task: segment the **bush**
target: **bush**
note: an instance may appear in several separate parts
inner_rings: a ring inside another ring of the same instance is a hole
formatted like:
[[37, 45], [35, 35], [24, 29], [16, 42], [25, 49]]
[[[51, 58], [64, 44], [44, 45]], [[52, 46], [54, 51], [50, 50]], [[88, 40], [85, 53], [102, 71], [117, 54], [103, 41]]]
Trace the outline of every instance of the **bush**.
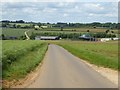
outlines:
[[3, 69], [8, 67], [11, 63], [15, 61], [19, 58], [25, 55], [27, 55], [25, 54], [31, 51], [35, 51], [34, 50], [42, 45], [43, 44], [38, 43], [34, 44], [35, 43], [31, 44], [27, 44], [29, 45], [27, 47], [23, 47], [13, 48], [15, 49], [12, 48], [8, 50], [3, 50], [2, 61]]

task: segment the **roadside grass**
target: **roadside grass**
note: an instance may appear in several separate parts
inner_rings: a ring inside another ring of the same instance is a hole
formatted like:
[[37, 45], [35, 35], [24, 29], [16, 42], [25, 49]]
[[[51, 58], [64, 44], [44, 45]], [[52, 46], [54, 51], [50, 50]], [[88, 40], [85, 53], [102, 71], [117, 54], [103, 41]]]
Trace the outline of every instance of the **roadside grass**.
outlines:
[[90, 42], [74, 41], [76, 42], [72, 41], [74, 42], [70, 41], [68, 42], [62, 41], [64, 42], [53, 42], [61, 46], [70, 52], [74, 55], [80, 58], [89, 62], [90, 63], [94, 64], [98, 66], [101, 66], [106, 68], [110, 68], [116, 70], [118, 70], [118, 43], [117, 41], [113, 42], [103, 42], [105, 43], [99, 42]]
[[[44, 56], [47, 49], [47, 43], [39, 41], [24, 41], [26, 42], [20, 41], [16, 41], [16, 42], [14, 41], [13, 45], [17, 43], [18, 42], [19, 42], [18, 47], [19, 48], [21, 42], [21, 46], [23, 42], [27, 47], [27, 44], [29, 48], [29, 43], [34, 43], [31, 45], [37, 44], [36, 46], [32, 51], [29, 51], [25, 53], [26, 54], [19, 56], [21, 57], [17, 57], [15, 61], [11, 62], [8, 66], [3, 69], [3, 80], [6, 80], [10, 81], [15, 80], [19, 80], [20, 78], [24, 78], [30, 71], [34, 70], [37, 65], [41, 62]], [[9, 41], [7, 42], [6, 40], [6, 43], [11, 42]], [[12, 47], [11, 45], [9, 48]], [[4, 48], [3, 52], [5, 50]], [[39, 46], [37, 46], [38, 45], [39, 43]], [[5, 48], [4, 45], [3, 47]], [[26, 48], [25, 46], [24, 49]], [[6, 48], [8, 48], [7, 46]], [[22, 53], [21, 51], [20, 53]]]
[[14, 62], [19, 58], [25, 55], [27, 55], [25, 54], [33, 51], [36, 49], [36, 48], [41, 46], [42, 45], [42, 41], [41, 43], [36, 41], [22, 41], [14, 40], [16, 41], [9, 40], [11, 41], [8, 40], [4, 40], [6, 41], [3, 41], [2, 47], [3, 45], [2, 50], [2, 60], [3, 70], [5, 68], [9, 68], [9, 65], [13, 62]]

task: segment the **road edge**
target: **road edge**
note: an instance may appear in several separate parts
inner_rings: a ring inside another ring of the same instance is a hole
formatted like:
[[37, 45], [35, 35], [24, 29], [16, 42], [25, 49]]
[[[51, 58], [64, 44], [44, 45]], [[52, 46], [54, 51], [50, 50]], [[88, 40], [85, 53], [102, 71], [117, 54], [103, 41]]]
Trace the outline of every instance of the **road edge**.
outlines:
[[43, 59], [41, 61], [38, 65], [37, 67], [36, 65], [36, 68], [26, 75], [25, 78], [23, 78], [14, 83], [9, 87], [11, 88], [25, 88], [34, 82], [38, 76], [39, 76], [41, 72], [41, 68], [44, 62], [45, 57], [48, 51], [48, 47], [47, 49]]
[[[71, 54], [80, 60], [85, 64], [90, 67], [94, 70], [96, 71], [101, 75], [106, 78], [113, 83], [118, 86], [118, 70], [114, 70], [112, 69], [99, 66], [95, 65], [96, 64], [91, 64], [91, 63], [78, 57], [74, 55], [66, 49], [59, 45], [56, 46], [59, 46], [64, 49]], [[55, 45], [56, 45], [56, 44], [55, 43]], [[114, 77], [115, 77], [115, 78], [114, 79]]]

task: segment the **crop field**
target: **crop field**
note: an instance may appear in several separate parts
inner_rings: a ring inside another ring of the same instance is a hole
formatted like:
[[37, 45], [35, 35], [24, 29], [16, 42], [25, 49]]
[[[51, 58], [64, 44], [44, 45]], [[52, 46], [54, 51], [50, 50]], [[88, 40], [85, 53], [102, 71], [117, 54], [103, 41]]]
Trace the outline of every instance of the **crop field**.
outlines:
[[59, 41], [57, 42], [53, 42], [61, 46], [70, 52], [74, 55], [93, 64], [96, 64], [97, 66], [101, 66], [114, 69], [117, 70], [118, 68], [118, 43], [117, 41], [107, 42], [101, 43], [103, 42], [87, 42], [83, 41], [85, 42], [81, 41], [63, 41], [59, 42]]
[[3, 40], [2, 47], [2, 55], [3, 71], [3, 80], [10, 80], [10, 81], [14, 79], [17, 80], [21, 78], [25, 77], [25, 75], [35, 68], [41, 61], [42, 60], [47, 49], [47, 43], [40, 41], [26, 41], [22, 40], [24, 41], [19, 40], [13, 41], [15, 40], [5, 40], [4, 42]]
[[37, 33], [45, 32], [49, 32], [52, 33], [50, 32], [57, 33], [79, 33], [81, 32], [69, 31], [56, 31], [52, 30], [54, 31], [50, 30], [52, 31], [48, 30], [32, 30], [28, 33], [31, 34], [32, 32]]
[[67, 31], [46, 31], [42, 30], [38, 31], [32, 30], [28, 32], [29, 37], [32, 33], [38, 34], [45, 33], [57, 33], [55, 34], [60, 33], [65, 33], [63, 34], [67, 33], [65, 34], [74, 33], [81, 33], [79, 32]]
[[15, 25], [13, 24], [24, 26], [28, 25], [29, 26], [31, 25], [28, 23], [8, 23], [11, 25]]
[[[93, 33], [102, 32], [107, 32], [105, 31], [109, 29], [107, 28], [77, 28], [65, 27], [67, 28], [63, 28], [63, 33], [65, 31], [69, 32], [67, 31], [74, 32], [87, 32], [87, 30], [88, 30]], [[51, 28], [39, 29], [42, 31], [61, 31], [61, 28], [57, 28], [56, 26], [56, 28], [55, 27]], [[117, 29], [115, 30], [116, 29], [110, 31], [114, 31], [114, 33], [118, 33], [118, 30]]]
[[2, 34], [4, 34], [6, 36], [14, 36], [19, 37], [25, 35], [24, 32], [30, 29], [17, 29], [7, 28], [3, 28], [2, 30]]
[[[16, 25], [20, 25], [22, 27], [26, 26], [30, 26], [32, 24], [28, 23], [9, 23], [10, 27], [11, 26], [15, 24]], [[2, 25], [1, 21], [0, 23], [0, 27]]]
[[[27, 36], [31, 36], [32, 33], [38, 33], [36, 34], [42, 33], [46, 33], [44, 32], [49, 33], [86, 33], [88, 29], [90, 33], [104, 32], [108, 29], [102, 28], [94, 28], [96, 29], [92, 28], [67, 28], [63, 29], [63, 31], [60, 30], [60, 28], [51, 28], [36, 30], [32, 29], [27, 29], [13, 28], [3, 28], [2, 30], [2, 34], [3, 34], [8, 37], [13, 36], [20, 38], [18, 37], [26, 35], [24, 34], [26, 30], [27, 32], [28, 30], [30, 31], [26, 33], [29, 35]], [[116, 34], [118, 33], [118, 30], [111, 30], [115, 32], [113, 33]]]

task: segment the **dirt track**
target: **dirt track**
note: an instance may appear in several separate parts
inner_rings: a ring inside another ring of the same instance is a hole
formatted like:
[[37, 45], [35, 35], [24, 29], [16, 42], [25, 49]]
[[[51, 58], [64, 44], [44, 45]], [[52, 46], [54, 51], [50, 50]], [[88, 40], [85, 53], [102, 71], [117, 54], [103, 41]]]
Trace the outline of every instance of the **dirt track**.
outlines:
[[46, 56], [45, 56], [43, 65], [42, 65], [40, 74], [36, 80], [27, 87], [30, 88], [114, 88], [118, 87], [111, 82], [102, 76], [97, 72], [90, 67], [84, 63], [79, 59], [68, 52], [64, 49], [56, 45], [49, 45], [49, 47]]
[[28, 32], [30, 31], [28, 30], [29, 31], [25, 31], [25, 35], [27, 39], [25, 40], [30, 40], [30, 38], [27, 33]]

